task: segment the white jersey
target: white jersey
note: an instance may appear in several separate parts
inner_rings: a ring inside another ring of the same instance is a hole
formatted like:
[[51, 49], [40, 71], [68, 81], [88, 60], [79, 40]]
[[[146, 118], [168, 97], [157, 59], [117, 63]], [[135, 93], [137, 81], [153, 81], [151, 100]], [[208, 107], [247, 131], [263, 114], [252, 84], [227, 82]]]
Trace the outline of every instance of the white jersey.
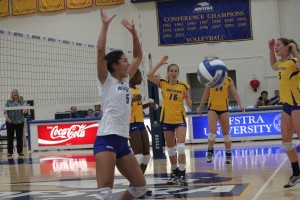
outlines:
[[130, 111], [131, 107], [131, 96], [129, 84], [129, 77], [123, 79], [123, 83], [120, 82], [115, 78], [111, 76], [109, 71], [107, 78], [103, 85], [98, 81], [99, 92], [101, 104], [103, 112], [102, 118], [99, 124], [98, 133], [97, 131], [97, 136], [111, 135], [113, 134], [128, 138], [129, 138]]

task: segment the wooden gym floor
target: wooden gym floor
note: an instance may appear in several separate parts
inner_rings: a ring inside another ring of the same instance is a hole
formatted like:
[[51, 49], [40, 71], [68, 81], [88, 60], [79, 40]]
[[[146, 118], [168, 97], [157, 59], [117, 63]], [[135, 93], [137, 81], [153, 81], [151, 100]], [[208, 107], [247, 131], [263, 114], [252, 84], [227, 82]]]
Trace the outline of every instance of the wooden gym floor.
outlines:
[[[152, 195], [144, 196], [144, 199], [165, 199], [169, 200], [178, 199], [192, 199], [245, 200], [268, 199], [273, 200], [278, 199], [282, 200], [287, 199], [295, 200], [300, 198], [300, 183], [289, 189], [284, 189], [282, 185], [286, 184], [291, 174], [291, 169], [290, 164], [284, 151], [281, 147], [281, 141], [274, 141], [233, 143], [233, 161], [232, 165], [225, 165], [225, 156], [224, 145], [221, 143], [215, 145], [215, 154], [212, 163], [206, 164], [206, 144], [195, 144], [186, 146], [188, 187], [169, 186], [165, 185], [170, 169], [170, 165], [168, 159], [155, 160], [151, 160], [145, 175], [149, 188], [153, 191]], [[53, 151], [37, 152], [26, 152], [24, 157], [19, 157], [15, 154], [13, 158], [7, 158], [6, 151], [0, 152], [0, 199], [29, 200], [58, 200], [62, 199], [66, 200], [70, 199], [74, 200], [93, 199], [95, 192], [96, 185], [95, 174], [95, 161], [91, 149], [84, 150]], [[113, 200], [117, 199], [121, 192], [128, 188], [128, 182], [120, 176], [116, 169], [114, 192]], [[297, 149], [299, 153], [300, 148]]]

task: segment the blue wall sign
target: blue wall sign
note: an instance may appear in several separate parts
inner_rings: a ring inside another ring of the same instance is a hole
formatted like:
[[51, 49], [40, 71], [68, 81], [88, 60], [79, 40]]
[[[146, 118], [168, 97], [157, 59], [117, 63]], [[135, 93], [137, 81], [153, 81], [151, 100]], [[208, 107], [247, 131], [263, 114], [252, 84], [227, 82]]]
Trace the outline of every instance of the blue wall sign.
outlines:
[[[281, 136], [281, 128], [280, 124], [281, 120], [281, 112], [275, 111], [276, 112], [252, 113], [230, 114], [230, 133], [232, 138], [242, 137], [265, 136]], [[207, 116], [192, 116], [193, 132], [193, 139], [197, 140], [198, 139], [203, 139], [207, 140], [207, 135], [209, 134], [208, 121]], [[218, 122], [218, 129], [216, 138], [223, 138], [221, 128]]]
[[253, 38], [252, 34], [251, 17], [251, 9], [250, 0], [190, 0], [186, 1], [180, 0], [175, 0], [173, 1], [162, 1], [156, 2], [157, 8], [157, 14], [159, 38], [159, 45], [165, 45], [188, 44], [208, 42], [234, 41], [239, 40], [249, 40]]

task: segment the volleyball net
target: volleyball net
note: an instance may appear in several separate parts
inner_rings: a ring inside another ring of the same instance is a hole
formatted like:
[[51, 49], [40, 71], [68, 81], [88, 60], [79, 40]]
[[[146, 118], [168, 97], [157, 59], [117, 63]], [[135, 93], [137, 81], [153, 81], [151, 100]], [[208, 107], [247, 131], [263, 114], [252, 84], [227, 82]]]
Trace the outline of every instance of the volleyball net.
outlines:
[[[100, 104], [99, 95], [97, 84], [96, 57], [96, 45], [86, 44], [64, 40], [2, 30], [0, 30], [0, 88], [1, 92], [0, 99], [0, 110], [8, 109], [4, 105], [10, 96], [13, 89], [18, 89], [20, 95], [25, 100], [32, 100], [35, 106], [28, 106], [24, 105], [24, 109], [35, 109], [36, 111], [46, 109], [64, 110], [72, 106], [78, 106], [91, 107], [91, 105]], [[143, 84], [139, 86], [145, 98], [147, 95], [147, 82], [144, 76]], [[140, 70], [145, 77], [145, 69], [147, 64], [147, 57], [145, 55]], [[132, 52], [128, 50], [123, 50], [130, 61], [132, 57]], [[116, 48], [107, 47], [108, 53]]]

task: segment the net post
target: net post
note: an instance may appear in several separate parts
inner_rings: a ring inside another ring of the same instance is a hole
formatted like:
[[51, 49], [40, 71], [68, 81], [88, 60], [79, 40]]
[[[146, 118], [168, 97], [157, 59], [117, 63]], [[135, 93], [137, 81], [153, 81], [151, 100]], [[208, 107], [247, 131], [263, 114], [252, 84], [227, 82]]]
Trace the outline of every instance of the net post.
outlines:
[[[160, 109], [150, 109], [150, 118], [152, 138], [152, 143], [153, 159], [164, 159], [166, 158], [164, 152], [163, 146], [163, 142], [162, 135], [163, 137], [162, 125], [160, 121]], [[149, 98], [154, 99], [154, 100], [158, 105], [159, 103], [159, 99], [158, 86], [154, 84], [149, 80], [148, 81], [148, 90]]]

